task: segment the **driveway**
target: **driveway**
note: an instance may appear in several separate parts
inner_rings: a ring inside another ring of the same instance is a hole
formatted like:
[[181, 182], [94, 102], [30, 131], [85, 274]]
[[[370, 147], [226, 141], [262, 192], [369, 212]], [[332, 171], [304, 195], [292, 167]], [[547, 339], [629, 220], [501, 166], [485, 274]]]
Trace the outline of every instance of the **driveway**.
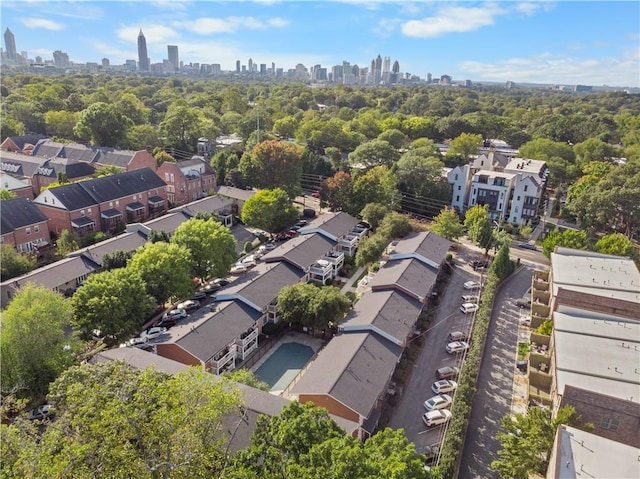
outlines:
[[431, 390], [431, 386], [436, 380], [435, 371], [442, 366], [461, 366], [462, 356], [446, 354], [445, 348], [449, 332], [458, 330], [469, 331], [472, 315], [460, 313], [461, 295], [471, 293], [462, 287], [465, 282], [471, 280], [479, 280], [480, 275], [474, 272], [468, 263], [471, 259], [479, 259], [482, 255], [460, 246], [460, 250], [456, 255], [456, 265], [448, 281], [445, 291], [441, 296], [436, 315], [425, 335], [423, 346], [410, 377], [403, 386], [402, 396], [393, 411], [389, 424], [394, 429], [403, 428], [408, 439], [415, 444], [417, 451], [423, 451], [425, 446], [439, 443], [444, 433], [444, 427], [440, 426], [429, 429], [423, 423], [421, 417], [425, 410], [423, 405], [424, 401], [434, 395]]
[[490, 468], [491, 462], [498, 458], [497, 453], [500, 446], [494, 435], [499, 432], [502, 418], [512, 412], [513, 390], [518, 337], [518, 319], [520, 311], [514, 304], [514, 300], [523, 296], [531, 286], [533, 268], [525, 266], [506, 281], [499, 290], [496, 296], [478, 380], [463, 450], [459, 478], [500, 478], [499, 474]]
[[230, 230], [237, 242], [236, 251], [240, 255], [244, 250], [244, 244], [248, 241], [252, 241], [256, 238], [247, 227], [243, 225], [236, 224]]

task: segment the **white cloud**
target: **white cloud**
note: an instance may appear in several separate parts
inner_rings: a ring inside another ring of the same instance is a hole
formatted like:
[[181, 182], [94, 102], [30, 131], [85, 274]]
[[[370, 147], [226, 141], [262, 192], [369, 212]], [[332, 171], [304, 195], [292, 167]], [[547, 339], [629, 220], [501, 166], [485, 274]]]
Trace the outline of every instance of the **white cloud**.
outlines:
[[148, 45], [152, 43], [165, 43], [169, 41], [180, 37], [176, 31], [163, 25], [148, 24], [136, 26], [121, 26], [116, 32], [117, 36], [122, 40], [135, 46], [140, 30], [142, 30]]
[[531, 83], [543, 83], [601, 85], [640, 87], [640, 48], [625, 50], [622, 57], [615, 57], [592, 59], [578, 59], [546, 52], [527, 58], [513, 58], [492, 63], [485, 63], [474, 61], [463, 62], [459, 66], [461, 73], [466, 77], [489, 81], [509, 81]]
[[401, 23], [401, 20], [396, 18], [383, 18], [379, 20], [377, 25], [372, 29], [375, 33], [382, 37], [387, 37], [391, 35], [396, 29], [397, 25]]
[[154, 0], [149, 2], [149, 6], [154, 7], [160, 9], [176, 11], [186, 11], [192, 2], [183, 0]]
[[527, 16], [534, 15], [541, 7], [540, 3], [523, 2], [525, 3], [520, 3], [516, 5], [515, 10]]
[[480, 7], [444, 7], [434, 16], [424, 18], [420, 20], [412, 20], [403, 24], [401, 28], [402, 32], [407, 36], [421, 38], [429, 38], [441, 36], [450, 33], [457, 33], [473, 31], [477, 30], [483, 27], [493, 25], [495, 17], [507, 12], [495, 4], [488, 3]]
[[49, 20], [41, 18], [26, 18], [21, 20], [24, 25], [28, 28], [40, 28], [48, 30], [57, 31], [62, 30], [66, 27], [63, 24]]
[[263, 30], [269, 28], [282, 28], [289, 25], [289, 21], [285, 19], [277, 17], [271, 18], [264, 21], [251, 17], [237, 17], [233, 16], [224, 18], [203, 17], [199, 19], [180, 22], [174, 22], [174, 26], [186, 29], [201, 35], [217, 34], [224, 33], [233, 33], [239, 30], [247, 29], [252, 30]]

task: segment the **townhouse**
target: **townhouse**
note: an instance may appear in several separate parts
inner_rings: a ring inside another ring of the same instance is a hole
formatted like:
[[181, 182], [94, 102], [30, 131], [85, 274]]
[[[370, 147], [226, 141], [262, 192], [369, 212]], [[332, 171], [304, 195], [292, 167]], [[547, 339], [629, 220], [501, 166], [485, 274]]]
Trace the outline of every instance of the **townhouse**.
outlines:
[[11, 245], [20, 253], [36, 253], [38, 249], [50, 243], [50, 234], [48, 220], [46, 216], [30, 201], [26, 198], [16, 198], [9, 200], [2, 201], [0, 221], [1, 227], [0, 244], [7, 244]]
[[250, 198], [254, 196], [256, 192], [255, 190], [249, 190], [228, 186], [218, 186], [215, 191], [217, 196], [227, 199], [231, 201], [231, 213], [236, 216], [240, 216], [245, 202]]
[[213, 193], [216, 187], [216, 178], [215, 173], [209, 164], [201, 157], [193, 157], [192, 159], [175, 162], [164, 162], [158, 169], [157, 173], [164, 180], [167, 185], [167, 198], [172, 205], [182, 205], [200, 199]]
[[[551, 271], [534, 271], [532, 287], [530, 350], [528, 360], [529, 402], [550, 407], [554, 414], [563, 406], [569, 405], [574, 407], [584, 423], [594, 424], [593, 435], [640, 449], [638, 430], [640, 423], [640, 378], [639, 374], [640, 348], [640, 272], [632, 260], [624, 257], [558, 247], [551, 255]], [[553, 323], [551, 334], [538, 329], [546, 320]], [[608, 446], [599, 451], [591, 451], [601, 460], [606, 461]], [[562, 448], [561, 440], [556, 446]]]
[[5, 171], [0, 170], [0, 188], [11, 192], [17, 197], [25, 198], [31, 200], [35, 198], [30, 180], [25, 178], [20, 178], [4, 172]]
[[40, 134], [30, 134], [32, 135], [12, 136], [6, 137], [0, 144], [0, 150], [24, 154], [25, 155], [30, 155], [33, 149], [38, 142], [48, 138], [44, 135]]
[[34, 202], [49, 219], [51, 231], [57, 236], [64, 230], [72, 231], [81, 236], [97, 231], [116, 233], [124, 231], [124, 224], [138, 222], [164, 214], [167, 210], [167, 200], [166, 185], [150, 167], [127, 172], [47, 189], [35, 198]]
[[549, 171], [545, 161], [510, 157], [495, 151], [480, 155], [468, 164], [452, 168], [447, 174], [447, 179], [452, 188], [451, 206], [462, 213], [476, 205], [488, 205], [491, 219], [505, 221], [515, 225], [526, 225], [537, 216], [543, 204], [547, 180]]

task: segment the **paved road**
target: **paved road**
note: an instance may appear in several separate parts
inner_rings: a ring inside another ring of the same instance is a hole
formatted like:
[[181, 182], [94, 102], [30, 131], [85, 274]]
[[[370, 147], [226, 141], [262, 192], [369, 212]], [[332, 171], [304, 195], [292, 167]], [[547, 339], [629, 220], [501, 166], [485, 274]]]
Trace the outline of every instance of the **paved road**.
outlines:
[[443, 366], [454, 365], [460, 366], [461, 357], [447, 354], [445, 348], [449, 332], [457, 330], [467, 331], [470, 327], [471, 315], [465, 315], [459, 311], [460, 295], [471, 293], [463, 288], [463, 283], [470, 280], [478, 280], [480, 276], [471, 269], [467, 263], [471, 258], [479, 259], [482, 255], [461, 246], [458, 253], [455, 267], [439, 303], [436, 316], [425, 336], [425, 340], [411, 377], [404, 386], [402, 396], [394, 410], [388, 426], [395, 428], [403, 428], [408, 439], [414, 443], [418, 451], [423, 451], [426, 446], [441, 442], [444, 431], [443, 426], [427, 429], [420, 418], [425, 411], [423, 402], [434, 395], [430, 389], [436, 379], [435, 370]]
[[513, 385], [518, 336], [518, 321], [519, 311], [514, 305], [514, 300], [524, 295], [531, 285], [533, 268], [526, 266], [511, 277], [501, 288], [496, 296], [486, 344], [471, 412], [459, 475], [462, 479], [479, 478], [501, 478], [498, 474], [490, 468], [491, 462], [498, 457], [499, 444], [494, 435], [499, 431], [502, 418], [511, 412]]

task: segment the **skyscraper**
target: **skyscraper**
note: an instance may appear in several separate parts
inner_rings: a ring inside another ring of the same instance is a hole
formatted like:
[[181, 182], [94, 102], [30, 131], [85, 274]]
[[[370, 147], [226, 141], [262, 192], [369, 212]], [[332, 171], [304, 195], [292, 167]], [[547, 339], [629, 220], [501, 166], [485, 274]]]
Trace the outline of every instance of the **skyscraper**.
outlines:
[[240, 73], [241, 71], [241, 64], [240, 60], [237, 60], [236, 63], [236, 73]]
[[179, 68], [179, 61], [178, 46], [174, 45], [169, 45], [167, 46], [168, 56], [168, 61], [171, 66], [171, 67], [174, 72], [178, 70]]
[[7, 28], [4, 34], [5, 47], [7, 60], [15, 63], [17, 60], [17, 53], [15, 41], [15, 38], [12, 32]]
[[391, 83], [398, 83], [400, 70], [399, 63], [396, 59], [393, 64], [392, 71], [391, 79]]
[[139, 71], [143, 71], [147, 72], [150, 68], [150, 62], [148, 57], [147, 50], [146, 40], [141, 29], [137, 40], [138, 44], [138, 67]]
[[374, 82], [376, 85], [380, 84], [382, 77], [382, 59], [380, 55], [379, 53], [375, 60], [375, 67]]

